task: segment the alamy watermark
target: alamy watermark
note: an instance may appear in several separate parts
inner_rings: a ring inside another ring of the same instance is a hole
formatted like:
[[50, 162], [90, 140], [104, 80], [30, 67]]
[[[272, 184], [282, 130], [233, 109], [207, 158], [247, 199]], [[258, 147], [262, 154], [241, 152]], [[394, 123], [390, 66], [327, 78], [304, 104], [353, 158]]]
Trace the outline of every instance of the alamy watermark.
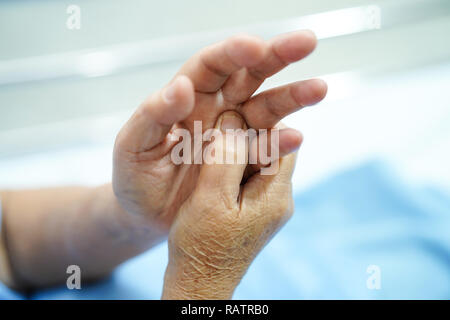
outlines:
[[366, 281], [366, 287], [370, 290], [380, 290], [381, 288], [381, 268], [377, 265], [369, 265], [366, 270], [366, 271], [369, 275], [369, 276]]
[[[261, 166], [261, 175], [272, 175], [277, 173], [279, 165], [278, 160], [280, 154], [279, 147], [279, 133], [278, 129], [259, 129], [258, 131], [254, 129], [227, 129], [225, 133], [218, 129], [211, 128], [203, 132], [201, 121], [194, 121], [194, 125], [193, 138], [190, 130], [179, 128], [174, 129], [170, 135], [170, 140], [179, 142], [172, 148], [170, 157], [172, 162], [177, 165], [182, 164], [257, 164]], [[221, 145], [225, 142], [225, 146]]]
[[80, 30], [81, 28], [81, 8], [77, 5], [72, 4], [67, 7], [66, 12], [69, 16], [67, 17], [66, 24], [67, 29], [72, 30]]
[[71, 275], [67, 278], [66, 282], [66, 285], [69, 290], [81, 290], [81, 268], [77, 265], [71, 265], [67, 267], [66, 273]]

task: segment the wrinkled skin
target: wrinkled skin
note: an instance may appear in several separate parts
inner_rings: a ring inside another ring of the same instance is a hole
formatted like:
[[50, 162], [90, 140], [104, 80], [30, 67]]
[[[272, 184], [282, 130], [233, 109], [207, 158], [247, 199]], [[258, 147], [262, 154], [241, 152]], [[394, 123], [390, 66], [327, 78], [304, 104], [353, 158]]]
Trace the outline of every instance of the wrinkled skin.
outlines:
[[95, 188], [85, 187], [53, 188], [36, 190], [0, 191], [5, 229], [0, 242], [0, 263], [5, 271], [10, 265], [12, 272], [0, 273], [0, 281], [21, 288], [36, 288], [65, 282], [67, 265], [81, 265], [84, 279], [95, 279], [105, 276], [121, 263], [147, 250], [169, 236], [170, 259], [165, 278], [163, 298], [224, 298], [229, 297], [255, 255], [292, 213], [292, 203], [290, 179], [294, 162], [293, 152], [300, 146], [302, 136], [295, 129], [281, 128], [279, 137], [280, 169], [274, 176], [264, 176], [257, 173], [262, 164], [242, 165], [174, 165], [169, 156], [175, 142], [170, 138], [174, 129], [180, 127], [192, 130], [194, 120], [201, 120], [204, 130], [212, 127], [221, 113], [218, 123], [224, 124], [228, 115], [242, 116], [249, 128], [273, 128], [284, 116], [320, 101], [326, 94], [326, 84], [319, 80], [300, 81], [253, 95], [264, 79], [278, 72], [290, 63], [300, 60], [314, 49], [316, 42], [314, 35], [306, 30], [276, 37], [269, 41], [247, 36], [237, 36], [206, 48], [188, 60], [175, 77], [167, 86], [144, 101], [118, 134], [114, 150], [113, 182]]
[[[202, 120], [203, 130], [213, 127], [219, 115], [228, 110], [233, 110], [240, 113], [250, 128], [273, 128], [283, 117], [301, 108], [319, 102], [326, 94], [326, 84], [320, 80], [311, 80], [296, 82], [253, 95], [266, 78], [278, 72], [289, 64], [305, 57], [315, 48], [316, 40], [310, 31], [301, 31], [279, 36], [269, 41], [245, 35], [236, 36], [205, 48], [188, 60], [168, 86], [149, 97], [137, 110], [118, 135], [114, 150], [113, 190], [122, 207], [130, 213], [146, 217], [152, 225], [157, 225], [163, 230], [168, 231], [177, 213], [190, 196], [196, 185], [201, 166], [187, 164], [175, 165], [170, 158], [170, 152], [175, 142], [170, 139], [170, 133], [176, 127], [187, 128], [192, 132], [194, 120]], [[295, 130], [285, 128], [280, 133], [280, 157], [287, 154], [298, 148], [302, 136]]]
[[[295, 154], [291, 154], [280, 159], [280, 170], [274, 176], [255, 174], [242, 185], [241, 181], [246, 165], [236, 164], [232, 165], [214, 164], [202, 166], [197, 187], [181, 207], [169, 235], [169, 264], [166, 272], [163, 298], [172, 299], [229, 299], [252, 261], [266, 243], [283, 224], [289, 219], [293, 212], [292, 187], [290, 181], [295, 162]], [[225, 148], [223, 143], [216, 142], [214, 146], [233, 154], [237, 152], [237, 148]]]

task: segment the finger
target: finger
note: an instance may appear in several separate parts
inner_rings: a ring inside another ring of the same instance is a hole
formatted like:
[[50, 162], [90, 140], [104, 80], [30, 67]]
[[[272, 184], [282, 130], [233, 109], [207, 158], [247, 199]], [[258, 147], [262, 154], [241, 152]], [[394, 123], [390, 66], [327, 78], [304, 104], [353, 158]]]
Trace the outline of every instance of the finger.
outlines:
[[327, 85], [323, 80], [317, 79], [300, 81], [265, 91], [253, 97], [242, 105], [239, 111], [244, 117], [249, 126], [256, 129], [263, 128], [271, 128], [283, 118], [288, 115], [306, 106], [309, 106], [319, 102], [325, 97], [327, 90]]
[[244, 67], [252, 67], [259, 63], [263, 59], [265, 50], [268, 46], [264, 41], [256, 37], [247, 35], [237, 35], [226, 40], [205, 48], [195, 55], [185, 63], [178, 73], [188, 76], [192, 81], [196, 91], [205, 92], [215, 92], [220, 89], [230, 75], [234, 72]]
[[279, 169], [274, 175], [265, 175], [255, 174], [243, 185], [241, 193], [241, 212], [248, 212], [247, 217], [250, 221], [257, 219], [265, 229], [268, 237], [271, 237], [290, 217], [294, 210], [294, 206], [292, 194], [292, 185], [291, 180], [296, 160], [296, 153], [292, 153], [279, 160]]
[[137, 110], [126, 124], [119, 134], [118, 141], [119, 146], [125, 150], [136, 153], [148, 151], [163, 141], [174, 124], [186, 118], [192, 111], [194, 104], [194, 90], [191, 81], [185, 76], [178, 76], [165, 88], [151, 95]]
[[[216, 130], [220, 129], [219, 134], [214, 136], [214, 141], [205, 150], [204, 163], [200, 171], [196, 190], [196, 194], [202, 197], [213, 195], [225, 201], [227, 206], [231, 206], [236, 205], [240, 190], [240, 185], [247, 162], [248, 147], [245, 142], [245, 132], [246, 126], [242, 117], [234, 111], [227, 111], [220, 116], [216, 125]], [[207, 159], [208, 150], [212, 150], [215, 158], [213, 162]], [[238, 143], [240, 138], [245, 143]]]
[[265, 79], [277, 73], [291, 63], [301, 60], [313, 51], [317, 45], [317, 40], [313, 32], [305, 30], [283, 34], [278, 36], [269, 41], [269, 47], [260, 63], [237, 72], [232, 75], [223, 86], [224, 97], [231, 102], [240, 103], [247, 100], [259, 87], [263, 83]]
[[[261, 139], [262, 134], [251, 140], [249, 148], [249, 165], [246, 169], [244, 175], [244, 180], [246, 180], [261, 169], [269, 166], [274, 162], [285, 156], [298, 150], [303, 140], [302, 134], [298, 131], [291, 128], [287, 128], [283, 126], [284, 128], [269, 130], [266, 139]], [[265, 153], [269, 153], [266, 157]], [[267, 146], [262, 146], [263, 143]]]
[[[295, 167], [296, 157], [297, 153], [292, 153], [278, 160], [279, 167], [276, 173], [272, 175], [264, 175], [256, 174], [250, 177], [243, 187], [241, 196], [241, 200], [243, 208], [247, 207], [254, 208], [260, 206], [261, 202], [268, 203], [274, 202], [279, 203], [281, 199], [290, 199], [292, 190], [291, 187], [291, 179]], [[285, 204], [289, 201], [281, 201], [281, 203]], [[284, 209], [279, 212], [284, 215]]]

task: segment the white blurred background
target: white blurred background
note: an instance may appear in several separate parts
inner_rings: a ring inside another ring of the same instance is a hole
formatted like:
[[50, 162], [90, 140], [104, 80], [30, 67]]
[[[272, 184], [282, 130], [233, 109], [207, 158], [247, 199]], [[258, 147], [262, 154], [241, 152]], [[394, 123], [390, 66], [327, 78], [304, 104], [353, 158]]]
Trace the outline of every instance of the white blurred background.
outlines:
[[[318, 105], [289, 117], [286, 122], [304, 133], [305, 137], [294, 179], [296, 190], [300, 191], [331, 174], [369, 159], [381, 159], [395, 167], [404, 178], [422, 184], [432, 184], [450, 192], [450, 1], [446, 0], [322, 0], [310, 1], [290, 0], [168, 1], [120, 0], [60, 1], [13, 0], [0, 2], [0, 188], [14, 188], [69, 184], [97, 184], [110, 180], [112, 147], [116, 133], [142, 100], [169, 80], [183, 61], [199, 48], [237, 32], [248, 32], [268, 38], [279, 33], [305, 28], [315, 31], [320, 40], [317, 50], [305, 60], [291, 66], [266, 82], [262, 89], [314, 76], [328, 80], [329, 96]], [[81, 8], [81, 28], [73, 31], [67, 28], [67, 7], [74, 4]]]

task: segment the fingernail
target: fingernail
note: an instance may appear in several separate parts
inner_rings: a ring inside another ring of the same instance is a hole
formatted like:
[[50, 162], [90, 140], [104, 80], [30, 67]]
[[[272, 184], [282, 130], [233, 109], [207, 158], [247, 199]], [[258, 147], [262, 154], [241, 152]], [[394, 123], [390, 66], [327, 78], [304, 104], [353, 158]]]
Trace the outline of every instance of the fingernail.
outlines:
[[233, 113], [228, 113], [230, 114], [224, 114], [222, 119], [221, 128], [224, 131], [228, 129], [240, 129], [244, 127], [244, 123], [243, 119], [239, 116]]
[[170, 83], [163, 91], [163, 93], [162, 95], [164, 100], [168, 103], [170, 103], [174, 101], [175, 100], [177, 83], [177, 79], [176, 79]]

